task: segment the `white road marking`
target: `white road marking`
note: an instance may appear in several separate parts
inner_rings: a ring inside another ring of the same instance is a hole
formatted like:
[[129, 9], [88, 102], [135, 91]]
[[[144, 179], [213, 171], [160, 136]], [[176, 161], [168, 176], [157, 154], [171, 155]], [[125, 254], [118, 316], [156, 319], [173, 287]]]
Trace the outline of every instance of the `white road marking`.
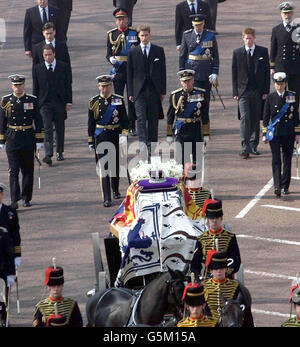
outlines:
[[283, 206], [271, 205], [261, 205], [262, 207], [266, 207], [278, 209], [288, 210], [293, 211], [300, 212], [300, 208], [296, 208]]
[[241, 235], [236, 235], [237, 237], [242, 238], [254, 239], [255, 240], [265, 241], [278, 243], [291, 245], [295, 245], [300, 246], [300, 242], [278, 239], [269, 238], [259, 237], [249, 235], [239, 234]]
[[257, 203], [269, 190], [273, 185], [273, 179], [272, 177], [269, 181], [259, 192], [247, 205], [243, 210], [239, 212], [239, 214], [234, 218], [244, 218], [245, 216]]
[[264, 277], [279, 278], [291, 280], [297, 280], [297, 277], [284, 275], [271, 273], [266, 272], [254, 271], [245, 269], [244, 272], [246, 273], [253, 274]]
[[267, 311], [258, 309], [255, 309], [251, 308], [251, 311], [254, 313], [259, 313], [263, 314], [276, 316], [289, 318], [290, 316], [289, 314], [285, 314], [278, 312]]
[[300, 180], [300, 176], [298, 177], [291, 177], [291, 178], [296, 180]]

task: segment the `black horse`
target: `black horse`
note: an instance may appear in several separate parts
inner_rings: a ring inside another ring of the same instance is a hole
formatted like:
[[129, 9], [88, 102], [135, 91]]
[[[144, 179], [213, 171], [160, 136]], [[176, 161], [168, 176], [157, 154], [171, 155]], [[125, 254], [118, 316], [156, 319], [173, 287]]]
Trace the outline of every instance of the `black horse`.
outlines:
[[[181, 300], [184, 289], [185, 273], [168, 269], [168, 272], [162, 273], [145, 287], [138, 301], [136, 299], [137, 293], [131, 290], [124, 288], [111, 288], [106, 290], [102, 293], [98, 293], [88, 300], [86, 307], [86, 311], [88, 320], [88, 326], [103, 327], [119, 327], [137, 324], [138, 325], [147, 325], [152, 326], [161, 324], [165, 314], [172, 311], [176, 318], [180, 319], [180, 309], [182, 309], [182, 304]], [[132, 320], [131, 312], [134, 312], [134, 320]]]

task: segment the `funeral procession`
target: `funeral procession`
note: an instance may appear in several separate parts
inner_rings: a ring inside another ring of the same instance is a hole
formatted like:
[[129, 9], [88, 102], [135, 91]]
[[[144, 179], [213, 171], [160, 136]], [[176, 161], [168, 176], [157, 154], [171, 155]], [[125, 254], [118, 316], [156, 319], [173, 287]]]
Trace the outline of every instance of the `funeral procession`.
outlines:
[[0, 7], [0, 328], [29, 327], [107, 327], [102, 342], [144, 342], [137, 334], [123, 334], [113, 328], [136, 327], [148, 332], [150, 327], [169, 328], [170, 334], [148, 333], [147, 342], [195, 342], [202, 330], [183, 329], [194, 327], [300, 327], [300, 271], [298, 267], [300, 240], [300, 178], [299, 167], [300, 145], [299, 101], [300, 91], [300, 5], [299, 1], [195, 0], [2, 0]]

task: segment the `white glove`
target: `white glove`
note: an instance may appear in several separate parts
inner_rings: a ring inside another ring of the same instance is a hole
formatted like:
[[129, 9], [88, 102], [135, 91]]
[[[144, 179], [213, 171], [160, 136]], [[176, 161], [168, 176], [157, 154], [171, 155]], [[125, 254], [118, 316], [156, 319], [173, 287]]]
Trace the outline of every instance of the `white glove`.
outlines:
[[113, 64], [113, 65], [117, 63], [118, 60], [113, 56], [109, 58], [111, 59], [110, 60], [111, 64]]
[[7, 278], [7, 286], [10, 287], [14, 284], [15, 280], [15, 276], [13, 275], [8, 275]]
[[16, 270], [20, 267], [21, 263], [21, 257], [16, 257], [15, 260], [15, 266]]
[[169, 144], [173, 143], [173, 137], [172, 136], [168, 136], [167, 135], [166, 140]]
[[92, 151], [94, 151], [94, 145], [92, 144], [89, 145], [89, 150]]
[[210, 137], [208, 136], [204, 136], [204, 140], [205, 144], [209, 144], [208, 143], [210, 139]]
[[43, 146], [43, 144], [41, 143], [36, 143], [36, 150], [39, 151]]
[[127, 139], [127, 136], [125, 135], [121, 135], [119, 138], [119, 145], [121, 146], [126, 143]]
[[218, 77], [218, 75], [216, 74], [212, 74], [209, 76], [209, 80], [211, 84], [215, 83], [217, 81]]
[[179, 46], [176, 46], [177, 51], [180, 51], [181, 45], [177, 45]]
[[5, 150], [6, 149], [6, 145], [4, 144], [0, 144], [0, 148], [1, 150]]

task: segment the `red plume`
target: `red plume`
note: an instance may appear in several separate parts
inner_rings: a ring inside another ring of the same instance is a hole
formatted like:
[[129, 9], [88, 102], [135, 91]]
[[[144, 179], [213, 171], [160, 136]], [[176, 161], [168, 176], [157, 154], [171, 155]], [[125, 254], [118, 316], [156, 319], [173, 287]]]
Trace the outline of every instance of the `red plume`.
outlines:
[[204, 202], [202, 209], [202, 215], [204, 216], [206, 213], [207, 205], [212, 203], [216, 203], [218, 201], [216, 200], [210, 199], [206, 199]]
[[199, 285], [198, 283], [194, 283], [194, 286], [191, 282], [187, 284], [184, 290], [182, 298], [182, 301], [184, 301], [186, 294], [188, 289], [192, 287], [196, 288], [200, 286]]
[[298, 288], [298, 284], [296, 285], [295, 285], [291, 288], [290, 293], [290, 295], [289, 302], [293, 301], [292, 300], [293, 291]]
[[206, 267], [208, 267], [214, 254], [219, 253], [218, 251], [214, 250], [209, 250], [207, 253], [205, 264]]

